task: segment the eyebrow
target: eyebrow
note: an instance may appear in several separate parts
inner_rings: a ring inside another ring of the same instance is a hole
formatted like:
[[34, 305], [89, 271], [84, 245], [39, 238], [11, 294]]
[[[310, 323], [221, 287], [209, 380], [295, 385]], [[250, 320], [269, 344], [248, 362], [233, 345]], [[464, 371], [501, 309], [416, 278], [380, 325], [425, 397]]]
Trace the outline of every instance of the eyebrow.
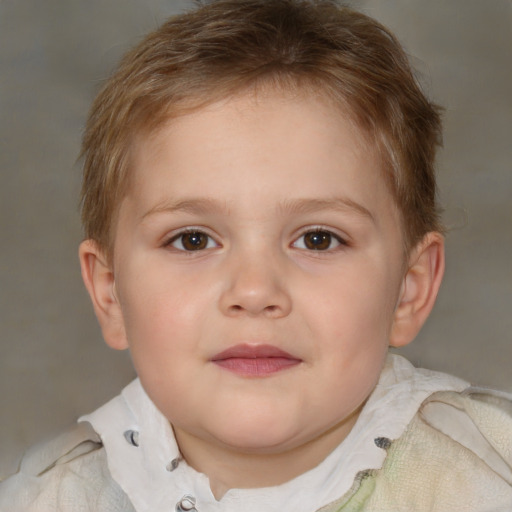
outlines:
[[[373, 214], [364, 206], [348, 198], [342, 197], [335, 197], [324, 199], [310, 198], [287, 200], [279, 204], [277, 210], [278, 214], [305, 214], [325, 210], [339, 211], [343, 213], [354, 213], [375, 222]], [[223, 213], [229, 213], [228, 203], [224, 202], [220, 202], [212, 198], [202, 197], [191, 198], [175, 201], [166, 201], [157, 205], [150, 209], [142, 215], [142, 220], [155, 214], [183, 212], [192, 214]]]
[[210, 198], [197, 197], [199, 198], [191, 198], [175, 201], [166, 201], [157, 205], [150, 209], [142, 215], [142, 219], [161, 213], [169, 213], [182, 212], [194, 214], [217, 213], [228, 211], [227, 205]]
[[320, 199], [301, 199], [285, 201], [284, 203], [279, 206], [279, 211], [295, 214], [308, 213], [324, 210], [328, 210], [339, 211], [343, 213], [354, 213], [363, 217], [367, 218], [373, 222], [376, 220], [370, 210], [357, 202], [345, 197], [332, 197], [334, 198]]

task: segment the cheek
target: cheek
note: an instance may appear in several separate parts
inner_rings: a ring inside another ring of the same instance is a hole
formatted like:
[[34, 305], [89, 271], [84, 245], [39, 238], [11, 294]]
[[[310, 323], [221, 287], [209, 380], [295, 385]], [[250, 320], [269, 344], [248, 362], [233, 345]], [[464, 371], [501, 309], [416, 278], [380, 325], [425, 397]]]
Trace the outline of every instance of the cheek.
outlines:
[[198, 272], [192, 272], [181, 268], [177, 270], [165, 264], [165, 257], [132, 265], [124, 270], [124, 275], [130, 278], [123, 280], [125, 284], [120, 291], [123, 314], [129, 337], [152, 334], [151, 339], [158, 338], [159, 333], [166, 338], [171, 333], [178, 335], [198, 325], [204, 317], [206, 310], [214, 302], [212, 287], [205, 283], [204, 276]]
[[202, 329], [202, 324], [206, 314], [202, 303], [189, 297], [185, 294], [176, 293], [172, 290], [168, 290], [162, 293], [156, 293], [149, 295], [141, 294], [127, 306], [123, 308], [124, 319], [129, 346], [132, 350], [137, 346], [142, 345], [149, 349], [166, 351], [170, 354], [185, 347], [190, 346], [192, 340]]
[[205, 304], [199, 300], [191, 290], [183, 294], [175, 287], [164, 286], [160, 285], [152, 287], [138, 287], [136, 294], [131, 295], [123, 311], [129, 348], [135, 369], [146, 391], [158, 407], [170, 420], [174, 420], [174, 413], [185, 414], [187, 409], [183, 413], [183, 396], [194, 402], [189, 390], [190, 382], [198, 382], [199, 376], [201, 347], [205, 336], [208, 315], [204, 308]]
[[341, 272], [324, 281], [324, 286], [317, 288], [317, 292], [313, 294], [304, 293], [304, 308], [308, 317], [323, 330], [330, 332], [334, 343], [338, 342], [346, 347], [354, 344], [356, 348], [367, 343], [377, 342], [387, 338], [392, 322], [395, 301], [391, 285], [382, 273], [364, 271], [358, 272]]

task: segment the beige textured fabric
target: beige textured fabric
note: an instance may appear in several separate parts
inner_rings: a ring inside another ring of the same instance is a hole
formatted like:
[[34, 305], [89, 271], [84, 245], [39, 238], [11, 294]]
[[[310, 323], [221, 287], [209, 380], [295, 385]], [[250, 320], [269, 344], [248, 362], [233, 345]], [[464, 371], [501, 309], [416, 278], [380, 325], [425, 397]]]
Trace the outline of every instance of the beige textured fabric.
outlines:
[[469, 390], [463, 393], [442, 392], [432, 395], [422, 406], [402, 437], [390, 445], [385, 463], [381, 470], [362, 475], [351, 492], [338, 501], [325, 508], [321, 512], [512, 512], [512, 405], [511, 398], [492, 393]]
[[96, 433], [88, 423], [80, 423], [53, 440], [34, 447], [25, 456], [17, 473], [0, 484], [0, 512], [135, 512], [125, 494], [112, 479], [108, 471], [105, 452]]

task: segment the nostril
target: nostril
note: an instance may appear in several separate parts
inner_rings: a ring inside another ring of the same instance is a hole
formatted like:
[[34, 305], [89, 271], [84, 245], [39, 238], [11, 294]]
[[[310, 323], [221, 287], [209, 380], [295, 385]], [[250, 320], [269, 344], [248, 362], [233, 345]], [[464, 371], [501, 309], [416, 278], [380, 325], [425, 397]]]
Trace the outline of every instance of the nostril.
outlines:
[[247, 308], [239, 304], [235, 304], [230, 306], [229, 310], [233, 313], [240, 313], [245, 311], [250, 314], [262, 313], [265, 314], [273, 314], [279, 311], [279, 306], [275, 305], [271, 305], [265, 306], [257, 311], [253, 311], [253, 308], [247, 307]]

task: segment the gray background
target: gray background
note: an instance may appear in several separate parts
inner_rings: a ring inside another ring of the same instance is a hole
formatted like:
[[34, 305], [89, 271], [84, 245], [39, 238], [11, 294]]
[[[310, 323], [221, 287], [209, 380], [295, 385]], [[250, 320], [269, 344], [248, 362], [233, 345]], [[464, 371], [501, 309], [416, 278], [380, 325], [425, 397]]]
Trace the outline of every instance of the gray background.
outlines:
[[[168, 15], [190, 5], [187, 1], [157, 0], [0, 0], [0, 327], [0, 475], [15, 469], [17, 457], [25, 447], [72, 422], [80, 415], [95, 408], [119, 391], [134, 375], [127, 355], [106, 349], [81, 283], [76, 250], [81, 237], [77, 204], [80, 172], [76, 159], [86, 111], [102, 80], [107, 76], [122, 52]], [[463, 376], [478, 384], [489, 385], [512, 391], [512, 261], [512, 96], [512, 3], [508, 0], [364, 0], [351, 2], [393, 29], [405, 45], [431, 96], [446, 107], [445, 147], [439, 160], [439, 178], [447, 222], [451, 229], [447, 245], [447, 273], [438, 304], [419, 338], [405, 351], [415, 363]]]

